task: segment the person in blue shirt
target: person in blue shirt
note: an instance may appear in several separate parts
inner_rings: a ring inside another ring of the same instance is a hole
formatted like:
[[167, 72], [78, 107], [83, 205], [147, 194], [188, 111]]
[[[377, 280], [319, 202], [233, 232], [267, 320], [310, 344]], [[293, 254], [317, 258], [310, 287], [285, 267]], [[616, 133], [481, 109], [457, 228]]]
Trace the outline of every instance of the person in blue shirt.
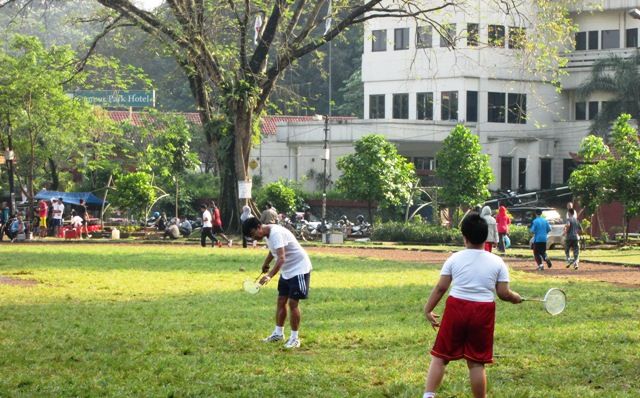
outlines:
[[543, 261], [546, 262], [547, 266], [551, 269], [552, 263], [546, 252], [547, 240], [547, 235], [552, 230], [548, 222], [542, 215], [542, 210], [538, 209], [536, 211], [536, 217], [531, 224], [530, 231], [534, 234], [533, 241], [533, 254], [537, 265], [537, 269], [540, 271], [544, 270]]

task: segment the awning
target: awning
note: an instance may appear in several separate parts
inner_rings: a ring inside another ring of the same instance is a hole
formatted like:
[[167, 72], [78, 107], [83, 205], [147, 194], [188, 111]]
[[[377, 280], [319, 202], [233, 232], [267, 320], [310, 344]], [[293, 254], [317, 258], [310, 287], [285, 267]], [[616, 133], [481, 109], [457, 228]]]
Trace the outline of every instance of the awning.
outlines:
[[[80, 199], [84, 200], [87, 206], [98, 207], [103, 205], [103, 200], [99, 198], [90, 192], [64, 192], [54, 191], [42, 190], [36, 194], [35, 199], [38, 200], [47, 200], [49, 201], [53, 198], [62, 198], [63, 202], [68, 204], [80, 205]], [[104, 202], [105, 204], [109, 202]]]

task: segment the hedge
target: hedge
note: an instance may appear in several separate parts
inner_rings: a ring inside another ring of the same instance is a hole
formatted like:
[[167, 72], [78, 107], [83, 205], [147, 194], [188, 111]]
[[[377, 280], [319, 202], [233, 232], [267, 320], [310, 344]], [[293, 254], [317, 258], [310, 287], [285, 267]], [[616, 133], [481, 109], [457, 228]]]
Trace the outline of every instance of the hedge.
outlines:
[[414, 223], [389, 222], [375, 225], [372, 238], [375, 240], [427, 244], [462, 244], [463, 242], [461, 233], [459, 229], [449, 229], [439, 226], [430, 224]]

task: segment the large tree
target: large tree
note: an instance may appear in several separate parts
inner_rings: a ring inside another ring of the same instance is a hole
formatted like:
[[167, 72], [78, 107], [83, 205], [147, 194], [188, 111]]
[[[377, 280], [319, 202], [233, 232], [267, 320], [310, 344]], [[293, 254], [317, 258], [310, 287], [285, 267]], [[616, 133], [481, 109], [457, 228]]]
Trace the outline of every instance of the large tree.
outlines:
[[[278, 80], [286, 69], [302, 57], [319, 49], [353, 26], [376, 18], [414, 18], [422, 24], [431, 24], [437, 32], [443, 31], [440, 11], [465, 6], [465, 0], [443, 0], [427, 2], [420, 0], [367, 0], [363, 1], [337, 0], [231, 0], [221, 1], [199, 0], [167, 0], [164, 6], [149, 12], [135, 5], [141, 2], [126, 0], [95, 0], [113, 12], [103, 16], [104, 28], [98, 39], [121, 26], [136, 25], [164, 44], [165, 50], [174, 56], [187, 75], [197, 108], [202, 116], [208, 143], [216, 149], [222, 182], [221, 206], [228, 225], [233, 228], [237, 221], [237, 199], [237, 180], [248, 180], [248, 164], [253, 135], [257, 133], [260, 115], [264, 112]], [[536, 0], [531, 4], [498, 0], [487, 0], [503, 12], [528, 25], [526, 48], [532, 56], [522, 58], [529, 64], [527, 69], [546, 74], [549, 80], [557, 81], [558, 67], [563, 65], [562, 48], [569, 46], [574, 28], [566, 8], [567, 4], [579, 4], [578, 0]], [[536, 9], [536, 16], [532, 21], [518, 11], [522, 7]], [[257, 38], [254, 45], [254, 20], [260, 15], [264, 23], [257, 28]], [[1, 5], [20, 0], [5, 0]]]

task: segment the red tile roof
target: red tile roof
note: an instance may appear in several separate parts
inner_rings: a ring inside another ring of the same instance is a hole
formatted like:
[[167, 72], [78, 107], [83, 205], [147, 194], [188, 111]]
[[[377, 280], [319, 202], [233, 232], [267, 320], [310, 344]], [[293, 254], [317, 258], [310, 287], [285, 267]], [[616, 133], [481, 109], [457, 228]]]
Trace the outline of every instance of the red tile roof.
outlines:
[[[278, 123], [292, 123], [317, 122], [313, 116], [289, 116], [279, 115], [275, 116], [270, 115], [262, 117], [261, 130], [263, 135], [272, 135], [276, 134]], [[119, 122], [127, 121], [136, 126], [141, 126], [144, 118], [148, 116], [148, 113], [144, 112], [109, 111], [109, 114], [112, 120]], [[186, 113], [179, 113], [182, 115], [190, 122], [197, 125], [202, 125], [200, 114], [195, 112], [190, 112]], [[331, 121], [337, 121], [354, 120], [354, 117], [349, 117], [339, 116], [330, 118]]]

